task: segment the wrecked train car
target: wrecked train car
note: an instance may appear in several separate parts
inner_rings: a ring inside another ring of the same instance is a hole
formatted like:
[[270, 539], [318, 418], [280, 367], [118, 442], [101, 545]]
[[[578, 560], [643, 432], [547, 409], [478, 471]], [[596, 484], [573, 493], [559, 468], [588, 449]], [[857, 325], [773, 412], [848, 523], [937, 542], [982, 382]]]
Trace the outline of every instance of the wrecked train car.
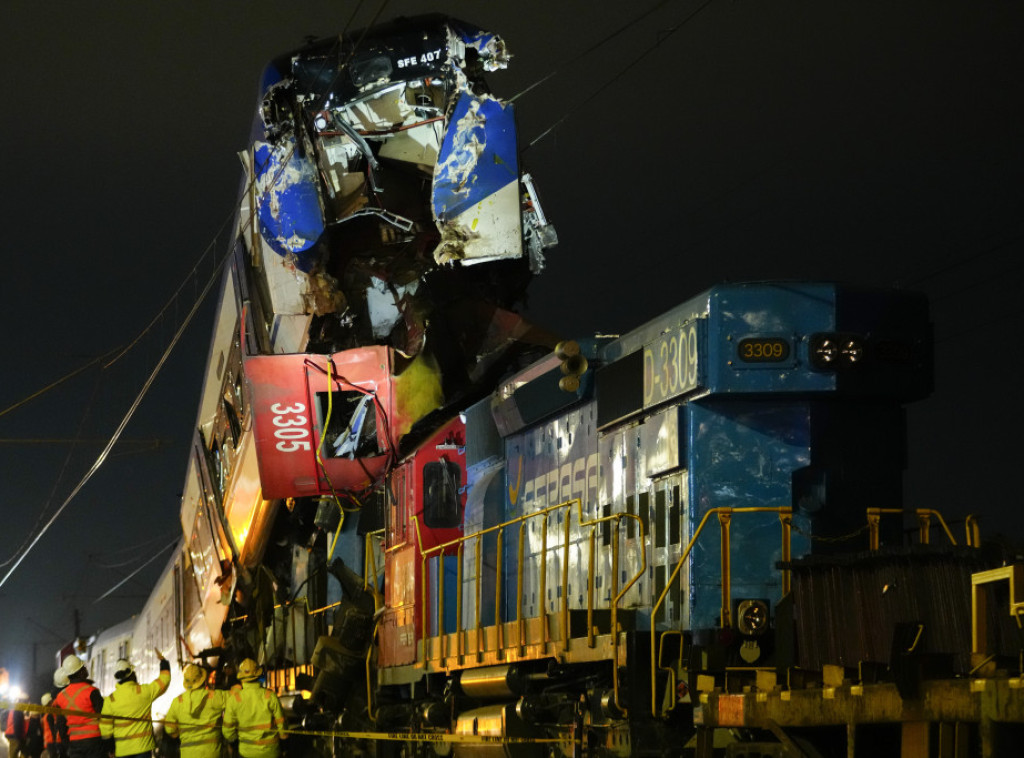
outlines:
[[376, 522], [386, 479], [404, 451], [445, 423], [446, 411], [477, 399], [502, 374], [555, 343], [516, 314], [514, 307], [557, 239], [540, 206], [533, 182], [520, 165], [513, 107], [491, 94], [484, 76], [507, 67], [510, 56], [501, 37], [444, 16], [423, 16], [309, 43], [270, 62], [263, 74], [249, 148], [241, 154], [244, 175], [234, 250], [225, 272], [182, 507], [186, 570], [182, 634], [193, 657], [258, 657], [272, 667], [294, 671], [309, 665], [314, 640], [330, 626], [318, 609], [339, 601], [342, 583], [325, 569], [328, 559], [341, 558], [360, 572], [373, 550], [363, 538]]

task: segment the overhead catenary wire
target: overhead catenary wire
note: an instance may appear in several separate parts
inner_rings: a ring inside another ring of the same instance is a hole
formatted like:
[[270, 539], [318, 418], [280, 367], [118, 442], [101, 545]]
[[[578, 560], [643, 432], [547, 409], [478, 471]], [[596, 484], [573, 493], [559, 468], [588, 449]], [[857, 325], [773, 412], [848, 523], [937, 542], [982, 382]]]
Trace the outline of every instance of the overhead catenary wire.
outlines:
[[683, 19], [660, 35], [656, 41], [642, 52], [590, 94], [567, 109], [560, 118], [553, 123], [539, 135], [528, 143], [524, 151], [535, 145], [555, 130], [578, 110], [592, 101], [614, 84], [661, 46], [667, 40], [680, 29], [692, 20], [715, 0], [705, 0], [698, 7], [693, 10]]
[[109, 596], [135, 576], [159, 557], [177, 544], [180, 540], [176, 539], [166, 545], [137, 569], [124, 578], [124, 579], [115, 585], [102, 595], [92, 602], [94, 604], [98, 603]]
[[[128, 345], [118, 351], [111, 351], [100, 357], [104, 359], [112, 353], [117, 353], [102, 367], [109, 368], [137, 345], [161, 320], [161, 316], [179, 301], [179, 296], [189, 282], [195, 281], [204, 260], [209, 256], [215, 259], [213, 270], [187, 313], [113, 434], [93, 464], [56, 511], [35, 534], [31, 532], [13, 557], [4, 563], [0, 567], [11, 566], [0, 582], [2, 588], [39, 541], [105, 461], [157, 376], [214, 285], [219, 279], [224, 263], [233, 252], [233, 246], [229, 244], [225, 253], [218, 258], [213, 254], [225, 230], [237, 217], [235, 207], [222, 222], [213, 239], [204, 249], [194, 266], [158, 313]], [[236, 231], [240, 235], [247, 233], [252, 224], [255, 213], [250, 213]], [[391, 0], [382, 0], [367, 29], [373, 24], [387, 6]], [[243, 197], [248, 196], [256, 182], [253, 174], [245, 187]], [[365, 29], [350, 54], [349, 58], [356, 53], [365, 36]], [[281, 171], [292, 155], [290, 151], [282, 164]], [[275, 182], [271, 182], [264, 192], [269, 192]], [[40, 520], [45, 514], [45, 508], [41, 513]], [[88, 365], [93, 365], [99, 358]]]
[[53, 515], [32, 539], [0, 581], [0, 588], [2, 588], [39, 541], [85, 485], [102, 465], [136, 411], [186, 329], [198, 311], [200, 306], [216, 281], [220, 279], [218, 271], [207, 280], [206, 284], [188, 313], [175, 333], [169, 345], [167, 346], [107, 444], [89, 469]]
[[676, 0], [661, 0], [630, 20], [622, 24], [607, 35], [565, 61], [509, 99], [509, 102], [514, 102], [524, 95], [562, 73], [565, 68], [572, 65], [596, 51], [643, 20], [662, 7]]

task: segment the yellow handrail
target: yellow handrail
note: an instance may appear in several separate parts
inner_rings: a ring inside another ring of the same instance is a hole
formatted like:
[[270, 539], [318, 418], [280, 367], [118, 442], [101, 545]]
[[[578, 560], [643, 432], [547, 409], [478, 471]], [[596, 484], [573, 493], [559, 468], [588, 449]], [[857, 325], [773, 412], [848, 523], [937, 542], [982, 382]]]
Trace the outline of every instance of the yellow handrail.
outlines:
[[[713, 515], [717, 516], [722, 524], [722, 543], [728, 543], [728, 525], [733, 514], [742, 513], [777, 513], [781, 516], [792, 516], [792, 507], [752, 507], [730, 508], [723, 507], [711, 508], [705, 513], [680, 557], [662, 592], [651, 608], [650, 617], [650, 648], [651, 710], [652, 716], [657, 716], [657, 704], [656, 700], [657, 682], [656, 678], [657, 660], [655, 655], [656, 643], [656, 627], [654, 620], [709, 518]], [[723, 588], [722, 605], [725, 609], [731, 578], [729, 574], [728, 544], [722, 544]], [[789, 537], [788, 521], [782, 520], [784, 539]], [[783, 586], [788, 585], [788, 570], [783, 569]], [[731, 612], [730, 608], [728, 613], [723, 609], [723, 626]], [[784, 554], [789, 549], [785, 547]]]
[[[418, 520], [414, 518], [421, 547], [421, 564], [423, 616], [423, 655], [426, 662], [431, 636], [428, 602], [428, 559], [437, 553], [441, 560], [438, 572], [438, 636], [444, 637], [443, 626], [444, 591], [443, 582], [443, 559], [447, 549], [458, 545], [461, 565], [462, 546], [469, 539], [481, 540], [484, 535], [497, 531], [498, 555], [501, 555], [502, 542], [505, 529], [518, 524], [520, 528], [518, 547], [518, 559], [516, 601], [516, 621], [518, 629], [518, 645], [522, 648], [526, 643], [526, 631], [523, 607], [525, 552], [525, 527], [528, 520], [539, 517], [543, 518], [542, 556], [547, 553], [547, 526], [549, 514], [561, 509], [566, 509], [566, 522], [562, 561], [564, 576], [568, 576], [568, 554], [571, 532], [570, 517], [575, 506], [580, 527], [591, 527], [588, 584], [588, 643], [593, 646], [593, 615], [595, 532], [597, 525], [606, 522], [615, 522], [616, 537], [612, 543], [613, 585], [615, 592], [611, 605], [611, 626], [613, 653], [617, 662], [619, 644], [617, 608], [623, 597], [643, 575], [647, 568], [646, 548], [642, 552], [641, 567], [623, 588], [618, 589], [619, 525], [623, 519], [633, 519], [638, 523], [639, 541], [642, 546], [645, 538], [643, 520], [635, 514], [618, 513], [591, 519], [585, 518], [581, 498], [574, 498], [423, 550]], [[497, 564], [495, 601], [495, 621], [497, 629], [499, 650], [503, 648], [503, 624], [500, 611], [501, 575], [501, 560]], [[546, 618], [546, 560], [542, 557], [540, 570], [540, 603], [545, 609], [541, 618]], [[568, 648], [569, 627], [568, 620], [568, 592], [563, 588], [562, 601], [564, 645]], [[620, 701], [617, 663], [613, 668], [613, 689], [616, 706], [625, 713]], [[458, 616], [456, 634], [464, 632], [461, 614], [462, 583], [459, 579], [457, 591]], [[441, 656], [447, 657], [448, 651], [442, 642]], [[549, 632], [545, 623], [544, 640], [549, 641]]]

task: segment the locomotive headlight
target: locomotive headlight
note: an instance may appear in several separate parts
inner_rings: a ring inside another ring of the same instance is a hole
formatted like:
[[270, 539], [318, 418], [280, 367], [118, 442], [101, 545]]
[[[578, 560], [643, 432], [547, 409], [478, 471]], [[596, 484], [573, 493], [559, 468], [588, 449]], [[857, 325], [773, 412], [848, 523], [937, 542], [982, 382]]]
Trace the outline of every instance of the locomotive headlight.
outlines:
[[862, 363], [865, 358], [865, 345], [864, 340], [861, 336], [854, 334], [830, 333], [821, 333], [811, 336], [809, 343], [809, 357], [811, 365], [818, 370], [837, 371], [845, 370]]
[[751, 599], [740, 601], [737, 606], [736, 619], [736, 625], [739, 632], [747, 636], [757, 636], [767, 631], [769, 623], [769, 609], [767, 603], [762, 600]]
[[842, 362], [848, 365], [852, 365], [858, 363], [863, 359], [864, 353], [864, 346], [860, 339], [853, 337], [842, 338], [840, 346], [840, 357]]
[[839, 347], [835, 339], [825, 334], [814, 339], [811, 345], [811, 361], [817, 366], [823, 368], [830, 368], [835, 366], [839, 356]]

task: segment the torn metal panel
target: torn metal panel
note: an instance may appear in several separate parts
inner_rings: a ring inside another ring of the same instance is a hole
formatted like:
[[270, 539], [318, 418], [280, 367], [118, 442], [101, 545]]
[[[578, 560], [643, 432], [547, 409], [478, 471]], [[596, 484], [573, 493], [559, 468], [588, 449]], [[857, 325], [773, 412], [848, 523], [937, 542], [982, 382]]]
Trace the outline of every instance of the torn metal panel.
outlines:
[[312, 256], [305, 255], [323, 232], [323, 221], [319, 201], [319, 195], [312, 163], [297, 153], [295, 139], [286, 139], [275, 145], [257, 143], [254, 147], [254, 165], [258, 198], [257, 213], [264, 238], [278, 254], [283, 256], [294, 255], [296, 266], [306, 272], [312, 267]]
[[489, 97], [479, 97], [466, 93], [460, 97], [450, 118], [451, 126], [446, 134], [435, 170], [433, 188], [433, 212], [442, 230], [442, 243], [434, 255], [439, 264], [459, 259], [468, 261], [516, 258], [522, 255], [518, 160], [513, 107]]
[[[514, 308], [531, 276], [543, 267], [543, 251], [557, 239], [538, 205], [533, 184], [522, 184], [513, 106], [491, 96], [483, 73], [507, 67], [511, 55], [499, 36], [438, 15], [398, 20], [367, 31], [316, 41], [273, 61], [265, 74], [248, 166], [249, 217], [257, 219], [256, 230], [239, 230], [248, 250], [259, 315], [254, 327], [268, 330], [260, 342], [274, 352], [332, 353], [374, 345], [386, 346], [404, 361], [425, 360], [444, 379], [433, 407], [452, 403], [523, 347], [518, 338], [491, 324], [491, 313]], [[286, 345], [273, 336], [287, 332]]]

